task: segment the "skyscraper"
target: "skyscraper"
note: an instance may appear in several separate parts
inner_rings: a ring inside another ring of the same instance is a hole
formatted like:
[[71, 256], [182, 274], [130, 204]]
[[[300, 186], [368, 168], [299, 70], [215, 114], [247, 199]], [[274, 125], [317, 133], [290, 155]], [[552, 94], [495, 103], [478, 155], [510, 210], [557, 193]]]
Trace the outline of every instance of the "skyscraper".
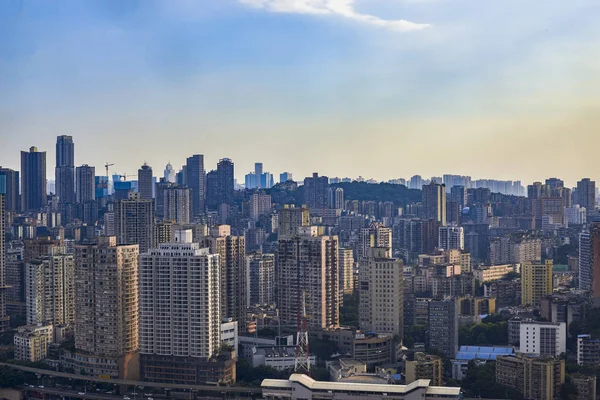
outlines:
[[249, 305], [270, 305], [274, 303], [275, 297], [275, 254], [270, 254], [257, 253], [247, 256], [247, 267], [249, 276], [247, 289]]
[[114, 206], [115, 210], [115, 228], [118, 245], [127, 245], [138, 244], [140, 252], [145, 252], [154, 247], [154, 209], [152, 200], [145, 200], [139, 199], [139, 193], [131, 193], [128, 199], [116, 201]]
[[328, 199], [328, 207], [332, 209], [344, 209], [344, 190], [339, 187], [330, 187], [327, 189]]
[[91, 375], [108, 375], [113, 378], [136, 379], [137, 360], [135, 354], [138, 349], [138, 257], [139, 253], [137, 245], [117, 245], [116, 237], [98, 237], [98, 244], [75, 246], [76, 269], [75, 274], [76, 309], [75, 326], [75, 346], [77, 354], [74, 358], [74, 364], [81, 363], [79, 367]]
[[152, 168], [145, 163], [138, 171], [138, 191], [142, 200], [151, 200], [153, 197], [153, 185], [154, 187], [153, 179], [153, 175]]
[[461, 213], [463, 209], [467, 204], [468, 193], [466, 188], [463, 186], [452, 186], [450, 190], [450, 200], [459, 204], [460, 210]]
[[361, 330], [366, 332], [389, 333], [403, 337], [404, 329], [404, 305], [403, 296], [404, 292], [403, 265], [401, 260], [391, 258], [391, 248], [374, 247], [369, 249], [367, 257], [359, 261], [359, 323]]
[[6, 220], [5, 203], [6, 181], [6, 176], [0, 174], [0, 332], [8, 331], [10, 319], [6, 314], [7, 289], [6, 280], [5, 257], [5, 232], [6, 228], [5, 226]]
[[319, 177], [318, 173], [313, 173], [313, 176], [305, 178], [304, 183], [304, 194], [305, 202], [309, 209], [316, 210], [327, 208], [328, 198], [327, 194], [328, 182], [328, 177], [324, 176]]
[[255, 163], [255, 169], [254, 173], [255, 177], [255, 188], [263, 188], [262, 182], [263, 170], [263, 164], [261, 163]]
[[46, 152], [38, 152], [37, 147], [30, 147], [29, 152], [21, 151], [21, 207], [22, 211], [36, 211], [47, 204], [46, 179]]
[[595, 211], [595, 181], [591, 181], [589, 178], [585, 178], [578, 182], [577, 181], [576, 203], [583, 207], [585, 207], [588, 213]]
[[[164, 244], [140, 256], [140, 366], [142, 379], [146, 381], [197, 384], [206, 383], [202, 370], [211, 366], [205, 363], [217, 357], [221, 345], [220, 336], [221, 316], [220, 297], [219, 254], [210, 254], [208, 249], [202, 249], [198, 243], [192, 243], [192, 233], [189, 229], [175, 232], [175, 242]], [[218, 362], [213, 362], [213, 369], [218, 369]]]
[[288, 181], [293, 180], [293, 177], [292, 173], [286, 172], [284, 172], [280, 174], [280, 183], [283, 183]]
[[338, 236], [312, 236], [311, 229], [307, 228], [308, 232], [279, 240], [278, 245], [278, 269], [277, 273], [278, 305], [282, 324], [295, 325], [297, 323], [303, 296], [306, 307], [306, 311], [310, 318], [308, 322], [310, 328], [322, 329], [339, 327], [339, 308], [340, 304], [339, 287]]
[[81, 166], [76, 168], [76, 197], [77, 203], [84, 203], [95, 200], [95, 167], [85, 164]]
[[187, 162], [185, 171], [186, 185], [191, 189], [192, 210], [192, 214], [196, 216], [204, 214], [205, 210], [206, 186], [205, 178], [206, 179], [204, 167], [204, 155], [194, 155], [191, 157], [187, 158]]
[[454, 225], [450, 225], [446, 226], [439, 226], [439, 232], [438, 247], [447, 250], [456, 249], [460, 250], [464, 250], [464, 231], [463, 227], [458, 226]]
[[553, 264], [552, 260], [546, 260], [545, 264], [540, 263], [524, 262], [521, 267], [521, 289], [522, 293], [521, 297], [522, 305], [538, 305], [541, 299], [547, 295], [552, 293], [553, 289], [552, 270]]
[[20, 203], [20, 186], [19, 188], [20, 181], [19, 176], [19, 172], [8, 168], [2, 168], [0, 165], [0, 176], [5, 176], [5, 191], [4, 195], [5, 207], [5, 211], [10, 212], [17, 212], [21, 210]]
[[164, 171], [164, 180], [167, 182], [172, 183], [176, 183], [176, 173], [171, 163], [169, 162], [166, 166], [165, 170]]
[[279, 222], [278, 232], [280, 238], [285, 237], [290, 237], [298, 234], [298, 228], [310, 225], [310, 212], [308, 208], [302, 207], [297, 208], [292, 204], [285, 204], [283, 208], [278, 210]]
[[75, 170], [74, 165], [74, 144], [72, 136], [62, 135], [57, 137], [56, 148], [56, 159], [55, 178], [56, 194], [58, 195], [60, 203], [71, 203], [75, 202], [75, 178], [74, 174]]
[[456, 300], [452, 297], [444, 300], [433, 300], [428, 303], [428, 325], [429, 347], [441, 351], [447, 358], [455, 358], [458, 348], [458, 312]]
[[174, 221], [179, 224], [188, 224], [190, 221], [190, 192], [189, 188], [179, 187], [170, 187], [163, 190], [163, 207], [162, 214], [165, 220]]
[[380, 223], [371, 223], [369, 227], [360, 229], [358, 235], [359, 241], [357, 249], [357, 260], [359, 261], [363, 258], [368, 256], [369, 249], [373, 247], [387, 248], [392, 249], [392, 229], [385, 227]]
[[217, 181], [219, 204], [233, 204], [234, 190], [234, 164], [231, 159], [226, 158], [219, 160], [217, 166]]
[[446, 224], [446, 194], [445, 185], [432, 182], [431, 184], [422, 186], [422, 197], [424, 213], [426, 219], [432, 219], [438, 222], [444, 227]]

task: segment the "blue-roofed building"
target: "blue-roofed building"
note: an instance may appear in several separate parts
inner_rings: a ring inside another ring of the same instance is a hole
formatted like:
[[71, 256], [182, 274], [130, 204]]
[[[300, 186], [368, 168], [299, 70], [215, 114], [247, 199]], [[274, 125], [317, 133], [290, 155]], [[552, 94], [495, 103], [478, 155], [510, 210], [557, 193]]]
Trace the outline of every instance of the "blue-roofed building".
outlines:
[[456, 356], [452, 361], [452, 378], [459, 381], [463, 379], [466, 375], [469, 361], [474, 360], [477, 364], [481, 365], [488, 361], [495, 361], [497, 356], [506, 356], [515, 354], [515, 348], [511, 346], [461, 346]]

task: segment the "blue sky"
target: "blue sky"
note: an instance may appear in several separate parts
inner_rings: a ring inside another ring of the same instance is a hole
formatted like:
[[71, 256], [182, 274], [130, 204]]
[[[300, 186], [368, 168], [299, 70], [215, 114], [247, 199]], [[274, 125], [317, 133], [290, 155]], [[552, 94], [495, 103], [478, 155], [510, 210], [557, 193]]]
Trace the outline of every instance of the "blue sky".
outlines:
[[55, 136], [72, 134], [76, 143], [76, 163], [100, 166], [106, 161], [115, 162], [115, 173], [134, 173], [145, 160], [159, 173], [169, 160], [178, 168], [192, 153], [204, 153], [209, 170], [221, 157], [233, 158], [238, 179], [260, 160], [270, 172], [292, 171], [297, 179], [316, 171], [332, 176], [365, 176], [380, 179], [449, 173], [529, 181], [557, 174], [571, 184], [584, 175], [596, 178], [599, 134], [600, 5], [597, 0], [511, 0], [495, 1], [451, 0], [253, 0], [26, 1], [6, 0], [0, 6], [0, 165], [18, 168], [20, 151], [34, 145], [48, 152], [48, 173], [53, 176]]

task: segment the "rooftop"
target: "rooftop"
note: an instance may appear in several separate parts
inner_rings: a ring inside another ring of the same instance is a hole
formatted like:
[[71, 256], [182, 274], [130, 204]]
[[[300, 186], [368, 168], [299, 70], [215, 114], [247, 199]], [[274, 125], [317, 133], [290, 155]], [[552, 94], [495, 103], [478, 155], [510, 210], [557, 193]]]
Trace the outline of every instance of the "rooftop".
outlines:
[[457, 360], [471, 360], [475, 359], [486, 360], [495, 360], [497, 356], [512, 355], [516, 353], [514, 347], [498, 346], [461, 346], [455, 358]]

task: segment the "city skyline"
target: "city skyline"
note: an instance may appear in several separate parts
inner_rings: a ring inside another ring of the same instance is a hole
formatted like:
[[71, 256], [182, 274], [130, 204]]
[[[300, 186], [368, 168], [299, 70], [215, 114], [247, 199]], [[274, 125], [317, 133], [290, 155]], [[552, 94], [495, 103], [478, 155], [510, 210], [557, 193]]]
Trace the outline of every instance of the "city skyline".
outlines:
[[[593, 73], [598, 65], [598, 32], [593, 16], [598, 4], [588, 0], [568, 4], [553, 0], [541, 8], [534, 2], [513, 0], [491, 4], [465, 0], [453, 3], [438, 1], [259, 0], [179, 2], [14, 2], [0, 4], [0, 35], [9, 39], [1, 45], [0, 114], [4, 123], [0, 156], [4, 167], [18, 168], [18, 152], [35, 145], [52, 159], [55, 137], [62, 134], [72, 135], [77, 143], [76, 165], [87, 164], [100, 168], [106, 161], [116, 164], [114, 172], [132, 174], [146, 161], [158, 171], [170, 160], [178, 169], [190, 154], [205, 154], [207, 167], [228, 156], [236, 163], [238, 180], [260, 160], [271, 173], [290, 171], [299, 179], [317, 171], [326, 176], [363, 176], [383, 180], [414, 175], [435, 176], [447, 170], [446, 158], [461, 157], [448, 173], [530, 182], [542, 179], [535, 170], [544, 164], [544, 175], [561, 177], [571, 185], [594, 170], [594, 146], [600, 144], [594, 112], [599, 84]], [[311, 164], [308, 170], [305, 153], [284, 151], [294, 141], [310, 146]], [[565, 164], [548, 162], [556, 148], [570, 156]]]

